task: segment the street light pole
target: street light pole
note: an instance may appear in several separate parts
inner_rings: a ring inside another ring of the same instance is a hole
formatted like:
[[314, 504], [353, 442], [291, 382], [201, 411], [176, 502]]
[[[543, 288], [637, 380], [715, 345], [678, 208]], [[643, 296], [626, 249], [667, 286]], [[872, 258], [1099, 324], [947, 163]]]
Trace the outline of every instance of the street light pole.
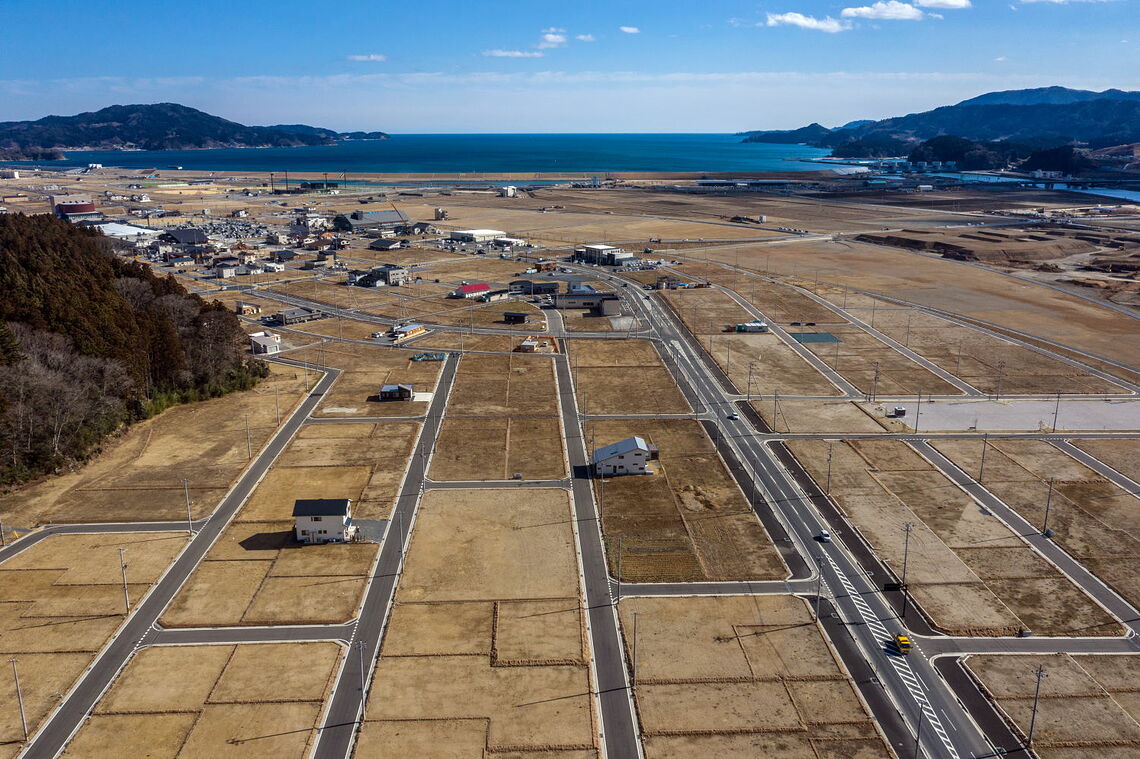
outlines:
[[28, 730], [23, 699], [21, 686], [17, 668], [17, 658], [11, 658], [10, 661], [12, 668], [22, 729], [24, 740], [27, 741], [28, 737]]
[[617, 556], [616, 567], [617, 571], [616, 582], [616, 603], [620, 604], [621, 598], [622, 562], [622, 537], [618, 536], [616, 539], [616, 546]]
[[1054, 478], [1050, 477], [1048, 481], [1048, 491], [1043, 523], [1042, 530], [1042, 534], [1045, 535], [1048, 533], [1048, 523], [1052, 496], [1054, 485]]
[[826, 484], [826, 494], [830, 496], [830, 489], [832, 466], [832, 455], [833, 441], [828, 441], [827, 469]]
[[1059, 391], [1057, 394], [1052, 426], [1052, 432], [1056, 434], [1058, 419], [1060, 402], [1061, 400], [1061, 394]]
[[1041, 664], [1034, 672], [1036, 679], [1036, 685], [1030, 725], [1028, 733], [1028, 747], [1032, 749], [1035, 725], [1038, 709], [1041, 685], [1042, 678], [1047, 677], [1047, 673]]
[[639, 612], [633, 612], [633, 633], [632, 656], [631, 688], [635, 684], [636, 680], [638, 664], [637, 652], [638, 634], [638, 622]]
[[920, 706], [919, 715], [919, 719], [916, 731], [915, 744], [914, 759], [919, 759], [920, 753], [920, 742], [923, 719], [925, 714], [924, 710]]
[[182, 480], [184, 488], [184, 496], [187, 514], [187, 528], [188, 534], [192, 535], [193, 533], [192, 518], [191, 505], [188, 492], [188, 479], [184, 478]]
[[245, 428], [247, 443], [247, 455], [249, 459], [252, 459], [252, 449], [251, 440], [248, 417], [248, 412], [245, 415]]
[[130, 607], [130, 602], [127, 581], [126, 570], [128, 565], [125, 561], [125, 548], [118, 548], [120, 556], [120, 562], [122, 581], [125, 608], [125, 612], [129, 615]]
[[978, 483], [981, 484], [983, 480], [984, 474], [985, 459], [988, 446], [988, 433], [984, 433], [983, 438], [983, 446], [981, 455], [978, 479]]
[[818, 622], [820, 616], [819, 608], [820, 606], [820, 600], [822, 593], [822, 555], [818, 555], [815, 557], [817, 564], [817, 584], [814, 605], [815, 617]]
[[904, 525], [905, 536], [904, 543], [904, 552], [901, 581], [903, 598], [901, 618], [905, 621], [906, 613], [907, 609], [908, 595], [906, 580], [909, 551], [909, 544], [910, 536], [914, 526], [913, 522], [906, 522]]

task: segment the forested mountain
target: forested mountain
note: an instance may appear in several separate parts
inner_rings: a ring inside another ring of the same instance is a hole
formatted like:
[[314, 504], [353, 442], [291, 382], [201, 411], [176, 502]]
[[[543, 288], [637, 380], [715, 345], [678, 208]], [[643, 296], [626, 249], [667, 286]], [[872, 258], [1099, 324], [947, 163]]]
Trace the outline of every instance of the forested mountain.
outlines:
[[[247, 126], [174, 103], [140, 105], [117, 105], [72, 116], [49, 116], [33, 121], [0, 122], [0, 155], [12, 158], [31, 157], [38, 151], [73, 148], [167, 150], [230, 147], [287, 147], [330, 144], [349, 137], [333, 131], [302, 125], [275, 127]], [[358, 134], [385, 135], [375, 132]]]
[[919, 142], [946, 135], [982, 142], [1004, 141], [1041, 147], [1053, 147], [1079, 141], [1096, 147], [1140, 141], [1140, 93], [1109, 90], [1099, 93], [1058, 88], [991, 93], [954, 105], [923, 112], [826, 131], [816, 123], [798, 130], [775, 132], [745, 132], [745, 142], [799, 142], [837, 149], [837, 154], [851, 157], [882, 155], [881, 148], [895, 140], [903, 146], [902, 154]]
[[110, 239], [46, 215], [0, 214], [0, 486], [10, 485], [63, 468], [92, 454], [102, 438], [123, 424], [152, 415], [175, 403], [217, 396], [233, 390], [250, 388], [268, 370], [262, 362], [246, 360], [244, 334], [235, 315], [218, 302], [209, 303], [185, 290], [173, 277], [157, 278], [147, 266], [122, 259], [112, 252]]

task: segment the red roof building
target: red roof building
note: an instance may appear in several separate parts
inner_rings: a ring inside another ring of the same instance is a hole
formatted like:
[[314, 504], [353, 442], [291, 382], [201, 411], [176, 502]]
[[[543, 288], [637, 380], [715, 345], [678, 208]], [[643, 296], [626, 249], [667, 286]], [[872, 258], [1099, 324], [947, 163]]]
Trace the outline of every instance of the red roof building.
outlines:
[[463, 284], [449, 294], [451, 297], [472, 299], [478, 297], [483, 294], [489, 292], [490, 287], [487, 283]]

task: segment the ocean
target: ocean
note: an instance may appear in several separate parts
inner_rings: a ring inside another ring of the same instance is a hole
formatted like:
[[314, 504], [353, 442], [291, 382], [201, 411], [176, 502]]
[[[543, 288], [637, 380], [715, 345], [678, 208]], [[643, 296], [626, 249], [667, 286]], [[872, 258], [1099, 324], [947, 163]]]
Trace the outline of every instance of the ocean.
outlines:
[[187, 170], [226, 171], [416, 173], [502, 173], [559, 172], [598, 174], [609, 172], [756, 172], [818, 170], [826, 167], [803, 160], [827, 156], [828, 150], [798, 145], [742, 143], [740, 136], [728, 134], [397, 134], [384, 141], [344, 142], [329, 146], [286, 148], [256, 148], [171, 151], [68, 151], [67, 160], [40, 165], [55, 167], [100, 163], [106, 166], [167, 169], [178, 165]]

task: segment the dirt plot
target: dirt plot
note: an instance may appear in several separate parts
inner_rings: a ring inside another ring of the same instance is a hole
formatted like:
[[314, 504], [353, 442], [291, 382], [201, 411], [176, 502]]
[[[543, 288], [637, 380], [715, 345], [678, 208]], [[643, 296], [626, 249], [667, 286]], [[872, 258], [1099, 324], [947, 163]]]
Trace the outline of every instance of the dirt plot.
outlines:
[[277, 408], [283, 419], [315, 378], [305, 379], [303, 370], [271, 364], [271, 375], [253, 390], [234, 393], [217, 399], [175, 406], [151, 419], [131, 426], [122, 434], [103, 443], [103, 452], [77, 471], [50, 478], [0, 497], [0, 514], [7, 528], [24, 528], [45, 523], [172, 520], [185, 518], [186, 512], [182, 479], [187, 479], [195, 518], [210, 514], [226, 490], [249, 461], [247, 454], [246, 419], [254, 453], [277, 428]]
[[653, 463], [654, 474], [611, 477], [596, 481], [611, 572], [628, 581], [659, 581], [776, 579], [788, 573], [770, 539], [700, 425], [692, 420], [607, 420], [590, 422], [585, 428], [586, 439], [600, 447], [636, 434], [660, 448], [660, 461]]
[[507, 417], [482, 419], [474, 418], [445, 419], [437, 443], [437, 451], [431, 462], [430, 477], [435, 480], [506, 480], [520, 473], [523, 479], [557, 479], [567, 475], [561, 425], [558, 417]]
[[376, 397], [383, 384], [412, 384], [416, 392], [433, 392], [441, 370], [441, 362], [414, 362], [410, 359], [417, 351], [341, 343], [305, 348], [289, 355], [294, 360], [339, 368], [344, 370], [314, 414], [319, 417], [371, 417], [416, 416], [423, 414], [429, 405], [427, 401], [397, 401], [379, 402]]
[[460, 260], [454, 260], [441, 263], [435, 263], [417, 268], [416, 274], [427, 279], [438, 279], [442, 282], [457, 284], [464, 280], [475, 282], [507, 282], [520, 276], [522, 271], [526, 266], [519, 262], [479, 256], [470, 256]]
[[[397, 298], [385, 289], [355, 287], [344, 284], [345, 278], [342, 274], [334, 278], [326, 279], [314, 279], [284, 283], [273, 286], [270, 291], [301, 298], [342, 308], [365, 308], [391, 302]], [[282, 303], [277, 310], [283, 310], [291, 306]]]
[[[1044, 441], [1022, 440], [996, 440], [987, 446], [983, 483], [987, 489], [1033, 524], [1044, 525], [1044, 508], [1047, 501], [1050, 505], [1048, 527], [1055, 532], [1053, 540], [1133, 604], [1140, 602], [1140, 567], [1132, 559], [1140, 550], [1140, 499], [1127, 493], [1068, 455]], [[937, 448], [974, 477], [979, 473], [982, 443], [945, 440], [937, 443]], [[1108, 449], [1130, 441], [1096, 441], [1100, 449]], [[1049, 497], [1049, 479], [1054, 481], [1053, 494]], [[1093, 441], [1079, 441], [1083, 448]]]
[[782, 398], [754, 400], [751, 404], [771, 428], [780, 432], [806, 432], [839, 434], [850, 433], [875, 433], [887, 431], [876, 419], [864, 411], [862, 405], [846, 400], [786, 400]]
[[816, 481], [826, 488], [830, 468], [830, 492], [844, 513], [882, 559], [899, 575], [905, 547], [903, 524], [914, 524], [909, 543], [908, 583], [914, 599], [938, 628], [955, 635], [1011, 635], [1024, 628], [1043, 635], [1068, 636], [1120, 635], [1121, 628], [1109, 614], [1047, 562], [1038, 559], [1013, 532], [942, 475], [906, 443], [894, 440], [856, 440], [831, 444], [821, 440], [795, 440], [788, 445]]
[[569, 497], [562, 489], [513, 489], [428, 491], [421, 506], [400, 587], [370, 693], [366, 721], [357, 744], [355, 756], [483, 756], [485, 751], [498, 755], [595, 757], [594, 716], [585, 649]]
[[568, 341], [567, 351], [571, 362], [579, 407], [585, 414], [689, 413], [691, 408], [674, 381], [653, 344], [645, 340], [576, 339]]
[[[876, 310], [874, 327], [985, 393], [1030, 394], [1078, 393], [1085, 394], [1122, 392], [1122, 388], [1084, 371], [1040, 353], [977, 330], [955, 324], [939, 317], [908, 309], [885, 308], [881, 306]], [[855, 314], [870, 323], [870, 314], [859, 311]]]
[[[55, 535], [25, 549], [0, 565], [0, 656], [17, 660], [29, 731], [33, 731], [57, 704], [123, 620], [124, 604], [119, 548], [126, 549], [128, 592], [134, 606], [187, 543], [185, 533], [158, 532]], [[0, 756], [15, 755], [23, 745], [13, 681], [10, 677], [0, 687]]]
[[1037, 678], [1033, 674], [1038, 667], [1044, 668], [1047, 676], [1040, 681], [1040, 695], [1034, 727], [1034, 752], [1043, 759], [1082, 759], [1093, 756], [1140, 757], [1140, 686], [1136, 683], [1140, 668], [1140, 655], [1057, 655], [973, 655], [964, 660], [970, 672], [1021, 735], [1026, 737], [1032, 717]]
[[1074, 445], [1089, 453], [1102, 462], [1134, 481], [1140, 481], [1140, 440], [1077, 439], [1072, 441]]
[[559, 309], [559, 315], [567, 332], [611, 332], [615, 330], [610, 317], [595, 314], [592, 309]]
[[828, 307], [814, 300], [790, 285], [761, 278], [745, 272], [735, 271], [715, 262], [704, 262], [691, 259], [700, 256], [700, 252], [688, 251], [690, 258], [683, 267], [676, 270], [692, 278], [724, 287], [734, 291], [762, 313], [768, 323], [787, 325], [793, 322], [815, 322], [821, 325], [846, 324], [847, 320]]
[[[415, 347], [421, 349], [457, 349], [462, 351], [503, 352], [510, 352], [516, 349], [526, 336], [518, 335], [469, 333], [460, 329], [453, 331], [438, 331], [415, 341]], [[520, 325], [525, 330], [529, 325]]]
[[732, 758], [772, 754], [809, 758], [824, 756], [881, 757], [889, 752], [843, 666], [821, 634], [804, 601], [788, 596], [758, 596], [754, 597], [626, 598], [619, 608], [627, 650], [632, 649], [632, 629], [636, 613], [638, 662], [634, 691], [645, 742], [645, 753], [650, 759], [714, 755]]
[[330, 689], [342, 648], [335, 643], [273, 643], [262, 644], [150, 647], [137, 653], [75, 735], [63, 756], [115, 759], [122, 756], [201, 757], [304, 757], [314, 737], [321, 706]]
[[723, 331], [726, 326], [753, 320], [753, 316], [723, 292], [712, 288], [675, 291], [665, 291], [663, 297], [681, 317], [686, 327], [694, 334], [741, 393], [753, 392], [759, 395], [776, 392], [789, 395], [807, 395], [830, 396], [841, 394], [838, 389], [779, 337], [774, 334], [728, 334]]
[[550, 358], [510, 354], [506, 355], [465, 355], [460, 362], [448, 403], [447, 416], [453, 418], [460, 416], [517, 415], [555, 416], [558, 412], [553, 364]]

